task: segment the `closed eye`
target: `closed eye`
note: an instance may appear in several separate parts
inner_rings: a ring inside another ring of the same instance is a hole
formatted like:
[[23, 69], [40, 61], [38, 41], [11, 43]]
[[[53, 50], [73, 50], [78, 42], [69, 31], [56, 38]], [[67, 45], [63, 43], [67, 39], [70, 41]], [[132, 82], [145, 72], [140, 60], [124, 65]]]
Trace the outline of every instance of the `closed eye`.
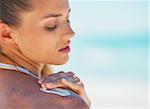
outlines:
[[54, 31], [57, 27], [56, 25], [52, 27], [47, 26], [46, 25], [45, 30], [50, 32]]

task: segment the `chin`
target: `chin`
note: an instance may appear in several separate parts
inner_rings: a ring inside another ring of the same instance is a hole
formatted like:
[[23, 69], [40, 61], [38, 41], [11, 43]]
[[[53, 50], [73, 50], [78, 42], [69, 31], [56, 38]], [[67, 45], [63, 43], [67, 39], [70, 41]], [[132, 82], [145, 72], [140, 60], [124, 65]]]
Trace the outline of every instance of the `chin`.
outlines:
[[63, 65], [67, 63], [68, 61], [68, 59], [64, 59], [66, 60], [62, 60], [56, 63], [56, 65]]
[[62, 62], [58, 63], [53, 64], [55, 65], [63, 65], [67, 63], [68, 62]]
[[58, 62], [52, 63], [50, 64], [57, 65], [63, 65], [67, 63], [67, 61], [61, 61], [63, 62]]
[[67, 59], [61, 59], [54, 62], [49, 63], [47, 64], [58, 65], [63, 65], [67, 63], [69, 59], [70, 58], [65, 58]]

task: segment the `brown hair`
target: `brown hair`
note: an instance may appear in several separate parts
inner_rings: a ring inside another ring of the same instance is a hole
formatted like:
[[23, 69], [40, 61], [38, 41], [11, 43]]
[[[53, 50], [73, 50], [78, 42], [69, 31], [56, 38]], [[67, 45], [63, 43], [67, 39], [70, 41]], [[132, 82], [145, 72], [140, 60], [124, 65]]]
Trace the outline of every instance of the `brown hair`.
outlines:
[[[0, 0], [0, 22], [2, 22], [10, 26], [15, 27], [19, 27], [21, 24], [21, 17], [20, 17], [23, 11], [24, 12], [28, 12], [32, 10], [32, 7], [30, 3], [30, 0]], [[47, 75], [47, 74], [51, 74], [52, 72], [49, 67], [49, 66], [45, 64], [45, 65], [42, 70], [42, 74]], [[2, 53], [1, 46], [0, 48], [0, 53]]]
[[29, 0], [0, 0], [0, 17], [1, 21], [5, 23], [10, 26], [19, 26], [20, 23], [21, 25], [21, 21], [20, 16], [22, 12], [27, 12], [32, 10], [32, 6], [30, 5]]

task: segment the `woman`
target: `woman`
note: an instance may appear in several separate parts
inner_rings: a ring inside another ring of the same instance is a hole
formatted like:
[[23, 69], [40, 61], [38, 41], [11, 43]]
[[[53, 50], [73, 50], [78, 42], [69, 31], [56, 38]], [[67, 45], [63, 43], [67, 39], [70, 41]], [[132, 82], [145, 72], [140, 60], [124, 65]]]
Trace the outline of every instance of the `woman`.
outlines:
[[48, 64], [58, 65], [65, 64], [67, 61], [69, 56], [68, 55], [70, 51], [70, 41], [74, 34], [70, 26], [69, 15], [70, 10], [69, 5], [67, 0], [0, 0], [0, 48], [0, 87], [0, 109], [89, 109], [90, 105], [90, 102], [87, 96], [82, 83], [79, 78], [75, 76], [72, 72], [65, 73], [62, 71], [58, 73], [52, 74], [48, 67]]

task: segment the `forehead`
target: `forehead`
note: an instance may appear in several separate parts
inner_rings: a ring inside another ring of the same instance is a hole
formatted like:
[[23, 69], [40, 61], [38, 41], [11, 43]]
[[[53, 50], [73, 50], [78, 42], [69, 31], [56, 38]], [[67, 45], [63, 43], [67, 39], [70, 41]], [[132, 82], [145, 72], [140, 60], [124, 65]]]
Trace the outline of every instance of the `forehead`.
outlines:
[[43, 12], [41, 13], [46, 12], [56, 12], [57, 13], [58, 12], [67, 11], [69, 8], [68, 0], [31, 0], [32, 5], [33, 7], [33, 11]]
[[51, 14], [62, 14], [66, 16], [66, 13], [67, 15], [69, 9], [70, 9], [68, 2], [68, 0], [30, 0], [31, 2], [32, 7], [32, 11], [24, 13], [23, 12], [22, 19], [22, 24], [23, 26], [26, 25], [30, 26], [33, 25], [37, 24], [42, 21], [43, 21], [45, 16], [47, 16]]

